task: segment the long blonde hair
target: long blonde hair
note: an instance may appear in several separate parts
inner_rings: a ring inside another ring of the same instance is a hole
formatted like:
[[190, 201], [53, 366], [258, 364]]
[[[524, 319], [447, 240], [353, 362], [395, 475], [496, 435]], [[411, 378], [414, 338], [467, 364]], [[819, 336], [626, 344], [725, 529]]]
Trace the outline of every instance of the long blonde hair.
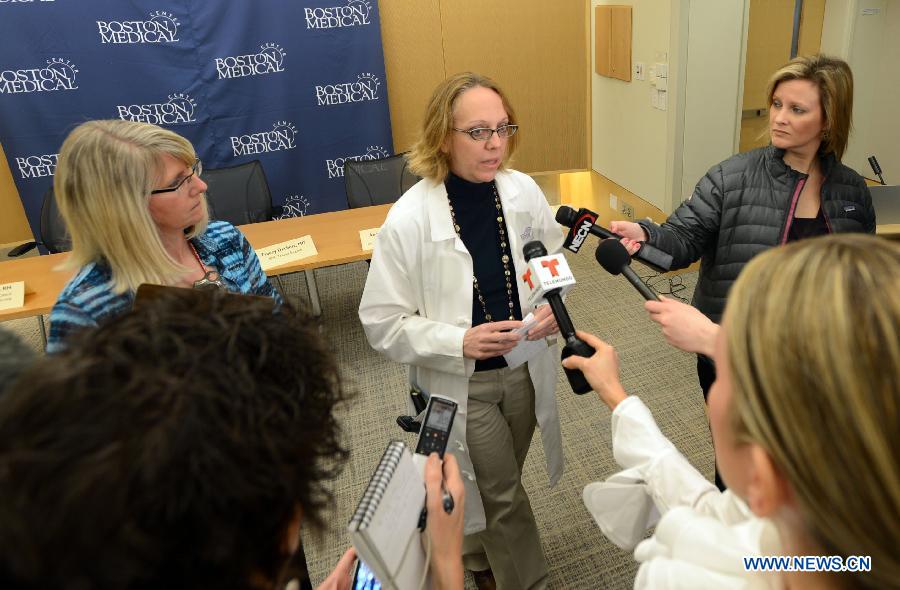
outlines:
[[[450, 172], [450, 156], [442, 151], [454, 127], [453, 112], [456, 102], [462, 93], [474, 87], [483, 87], [495, 91], [501, 99], [510, 124], [517, 124], [516, 115], [505, 94], [492, 79], [472, 72], [463, 72], [447, 78], [436, 88], [426, 108], [423, 130], [419, 139], [411, 149], [409, 156], [409, 168], [418, 175], [442, 183]], [[507, 148], [501, 167], [506, 169], [518, 146], [519, 137], [517, 133], [508, 139]]]
[[781, 82], [792, 80], [806, 80], [817, 86], [824, 117], [824, 131], [820, 149], [825, 153], [833, 152], [838, 160], [842, 158], [847, 146], [852, 126], [853, 94], [853, 78], [851, 69], [847, 63], [837, 58], [816, 54], [818, 55], [796, 57], [776, 71], [768, 82], [767, 91], [768, 107], [772, 106], [774, 92]]
[[900, 245], [868, 235], [844, 234], [803, 241], [763, 253], [746, 266], [730, 293], [724, 319], [733, 386], [733, 416], [738, 436], [763, 446], [791, 486], [807, 531], [826, 555], [867, 555], [872, 557], [872, 570], [851, 579], [856, 587], [884, 588], [900, 580], [900, 465], [896, 448], [900, 438]]
[[[166, 252], [149, 211], [150, 192], [159, 181], [162, 173], [162, 155], [168, 155], [188, 166], [194, 165], [196, 154], [189, 141], [175, 133], [151, 124], [114, 120], [96, 120], [81, 124], [70, 133], [61, 147], [54, 185], [56, 200], [74, 245], [67, 266], [77, 268], [92, 262], [104, 262], [111, 267], [114, 292], [135, 290], [142, 283], [168, 284], [185, 269]], [[191, 238], [205, 231], [209, 213], [204, 213], [203, 221], [186, 230], [186, 237]], [[207, 210], [204, 196], [203, 211]]]

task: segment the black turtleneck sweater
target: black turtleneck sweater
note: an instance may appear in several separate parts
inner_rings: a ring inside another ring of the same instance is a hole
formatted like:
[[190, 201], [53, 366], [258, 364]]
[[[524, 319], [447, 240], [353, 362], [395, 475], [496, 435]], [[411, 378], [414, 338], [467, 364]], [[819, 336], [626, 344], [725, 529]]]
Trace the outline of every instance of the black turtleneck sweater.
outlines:
[[[501, 257], [504, 253], [510, 257], [508, 267], [510, 272], [509, 283], [512, 289], [513, 317], [520, 321], [522, 317], [519, 303], [513, 259], [508, 238], [509, 234], [505, 218], [503, 224], [506, 234], [505, 247], [501, 253], [497, 218], [499, 214], [496, 208], [492, 182], [474, 183], [464, 180], [451, 172], [445, 180], [445, 186], [459, 226], [459, 234], [464, 244], [472, 257], [474, 273], [485, 301], [485, 305], [494, 321], [508, 320], [510, 314], [507, 284]], [[486, 323], [485, 314], [473, 285], [472, 327]], [[481, 371], [505, 367], [506, 363], [502, 355], [481, 361], [476, 361], [475, 371]]]

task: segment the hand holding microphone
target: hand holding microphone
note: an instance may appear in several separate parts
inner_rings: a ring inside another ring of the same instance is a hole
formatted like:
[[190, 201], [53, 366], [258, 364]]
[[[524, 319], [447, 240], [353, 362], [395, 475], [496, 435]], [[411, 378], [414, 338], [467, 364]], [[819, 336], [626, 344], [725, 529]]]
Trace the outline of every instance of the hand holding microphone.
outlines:
[[667, 272], [672, 268], [673, 260], [671, 255], [645, 243], [646, 237], [644, 230], [640, 225], [630, 222], [611, 222], [611, 231], [595, 224], [599, 215], [583, 207], [577, 211], [567, 206], [560, 206], [555, 217], [557, 223], [570, 228], [562, 247], [574, 253], [579, 251], [588, 235], [595, 235], [601, 239], [614, 238], [625, 238], [631, 241], [630, 246], [633, 250], [634, 257], [643, 263], [660, 272]]
[[619, 378], [619, 362], [617, 354], [613, 347], [591, 334], [579, 330], [576, 335], [597, 351], [589, 358], [573, 356], [563, 359], [562, 364], [565, 369], [575, 369], [582, 372], [592, 389], [597, 392], [601, 400], [612, 410], [627, 397]]
[[[564, 256], [560, 254], [548, 255], [545, 247], [539, 240], [526, 243], [523, 249], [525, 259], [528, 263], [528, 268], [525, 274], [520, 277], [524, 285], [529, 291], [529, 303], [535, 304], [545, 300], [549, 304], [565, 342], [561, 356], [562, 360], [573, 355], [589, 357], [595, 353], [594, 349], [576, 335], [574, 327], [562, 299], [562, 293], [571, 287], [575, 282]], [[575, 394], [584, 394], [592, 389], [581, 371], [564, 367], [567, 377]]]

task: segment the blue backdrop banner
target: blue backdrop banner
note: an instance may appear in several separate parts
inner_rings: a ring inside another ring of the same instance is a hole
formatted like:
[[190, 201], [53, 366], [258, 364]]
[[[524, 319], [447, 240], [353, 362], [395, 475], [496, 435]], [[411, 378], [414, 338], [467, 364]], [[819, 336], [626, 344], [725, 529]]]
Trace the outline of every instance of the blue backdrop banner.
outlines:
[[230, 166], [257, 159], [262, 162], [276, 204], [282, 204], [285, 217], [347, 208], [342, 166], [346, 159], [372, 159], [390, 155], [392, 144], [377, 1], [369, 0], [3, 0], [0, 4], [0, 35], [4, 49], [0, 58], [0, 138], [34, 235], [38, 238], [42, 195], [51, 186], [60, 146], [70, 129], [89, 119], [115, 118], [159, 124], [189, 138], [207, 169]]

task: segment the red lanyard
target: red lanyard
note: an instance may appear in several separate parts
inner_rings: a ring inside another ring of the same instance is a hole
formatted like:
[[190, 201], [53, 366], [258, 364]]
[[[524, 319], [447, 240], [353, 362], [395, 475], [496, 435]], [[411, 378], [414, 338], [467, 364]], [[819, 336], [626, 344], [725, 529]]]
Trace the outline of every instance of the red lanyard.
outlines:
[[200, 266], [202, 272], [206, 273], [206, 269], [204, 265], [192, 243], [188, 239], [188, 244], [197, 261]]

